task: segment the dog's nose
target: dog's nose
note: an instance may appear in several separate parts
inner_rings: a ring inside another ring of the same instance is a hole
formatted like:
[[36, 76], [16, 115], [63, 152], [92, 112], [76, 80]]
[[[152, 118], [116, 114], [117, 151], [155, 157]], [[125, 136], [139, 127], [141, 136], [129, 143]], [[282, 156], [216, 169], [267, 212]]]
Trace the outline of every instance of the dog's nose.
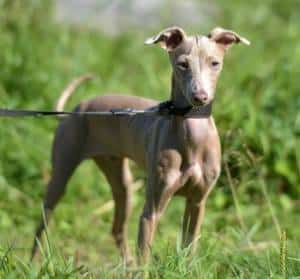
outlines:
[[208, 94], [203, 90], [201, 90], [199, 91], [193, 95], [193, 99], [195, 103], [199, 103], [201, 104], [205, 103], [208, 99]]

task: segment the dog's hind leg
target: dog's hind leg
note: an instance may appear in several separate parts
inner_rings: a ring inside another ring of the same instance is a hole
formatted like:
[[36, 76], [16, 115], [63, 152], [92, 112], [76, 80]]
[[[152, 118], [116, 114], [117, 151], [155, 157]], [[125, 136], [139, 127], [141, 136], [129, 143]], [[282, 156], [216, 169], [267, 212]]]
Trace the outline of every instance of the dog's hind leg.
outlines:
[[52, 175], [47, 187], [47, 189], [43, 204], [44, 215], [43, 215], [37, 228], [35, 234], [31, 257], [33, 258], [36, 252], [38, 243], [44, 230], [55, 207], [64, 193], [69, 179], [82, 159], [82, 155], [81, 151], [83, 145], [82, 136], [79, 135], [79, 131], [74, 122], [71, 119], [61, 124], [57, 131], [53, 147], [52, 170]]
[[120, 250], [122, 255], [126, 262], [128, 264], [132, 263], [133, 258], [132, 258], [128, 244], [127, 233], [127, 224], [131, 209], [131, 200], [132, 190], [130, 186], [132, 182], [132, 176], [129, 167], [129, 163], [127, 158], [107, 157], [103, 157], [99, 156], [94, 159], [99, 168], [103, 171], [111, 187], [114, 201], [115, 203], [114, 217], [112, 229], [112, 234], [115, 240], [116, 244]]

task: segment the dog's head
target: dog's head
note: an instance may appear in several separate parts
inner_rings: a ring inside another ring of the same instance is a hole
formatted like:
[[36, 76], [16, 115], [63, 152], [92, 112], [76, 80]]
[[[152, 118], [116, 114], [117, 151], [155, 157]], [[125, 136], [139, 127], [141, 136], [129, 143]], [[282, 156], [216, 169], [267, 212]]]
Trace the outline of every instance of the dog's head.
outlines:
[[164, 30], [152, 37], [146, 40], [144, 44], [158, 44], [168, 52], [173, 70], [174, 77], [184, 96], [189, 104], [195, 106], [205, 105], [211, 102], [214, 98], [214, 94], [218, 78], [222, 68], [224, 55], [231, 45], [235, 43], [243, 43], [249, 46], [250, 42], [233, 31], [224, 29], [219, 27], [215, 28], [206, 36], [197, 35], [193, 36], [188, 36], [180, 27], [172, 27]]

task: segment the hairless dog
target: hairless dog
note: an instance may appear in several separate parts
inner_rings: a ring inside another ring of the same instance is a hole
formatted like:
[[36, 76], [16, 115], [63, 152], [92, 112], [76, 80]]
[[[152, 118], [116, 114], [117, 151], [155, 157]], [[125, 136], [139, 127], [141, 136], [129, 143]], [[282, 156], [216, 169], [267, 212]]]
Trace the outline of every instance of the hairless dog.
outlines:
[[[147, 180], [145, 202], [139, 225], [138, 242], [139, 257], [141, 264], [147, 261], [157, 225], [168, 203], [174, 194], [185, 197], [186, 203], [183, 221], [182, 242], [183, 246], [191, 245], [193, 252], [200, 227], [203, 222], [206, 201], [220, 173], [221, 150], [218, 133], [212, 116], [198, 118], [175, 115], [168, 116], [132, 115], [130, 116], [70, 116], [62, 120], [56, 132], [52, 152], [52, 174], [44, 201], [45, 219], [37, 228], [33, 250], [34, 256], [38, 241], [51, 213], [64, 193], [68, 180], [78, 165], [86, 159], [93, 159], [97, 165], [104, 173], [111, 187], [115, 207], [112, 234], [126, 262], [132, 261], [127, 239], [127, 224], [131, 209], [131, 201], [132, 191], [131, 187], [132, 177], [129, 167], [129, 158], [146, 170]], [[215, 27], [208, 36], [188, 36], [181, 28], [171, 27], [146, 40], [146, 44], [158, 44], [168, 52], [172, 69], [171, 101], [174, 107], [179, 108], [191, 107], [200, 108], [211, 103], [214, 98], [217, 81], [222, 68], [224, 54], [233, 43], [250, 43], [233, 31]], [[156, 101], [139, 97], [108, 95], [81, 102], [74, 111], [101, 111], [126, 108], [143, 109], [154, 108], [158, 105]], [[58, 103], [61, 110], [69, 95], [68, 91]]]

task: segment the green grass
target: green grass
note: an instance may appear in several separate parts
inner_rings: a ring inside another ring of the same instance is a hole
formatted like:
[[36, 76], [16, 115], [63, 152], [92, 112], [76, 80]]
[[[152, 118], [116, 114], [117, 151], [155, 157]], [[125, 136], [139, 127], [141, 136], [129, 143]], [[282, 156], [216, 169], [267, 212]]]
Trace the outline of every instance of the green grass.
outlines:
[[[221, 78], [218, 85], [214, 114], [222, 141], [223, 153], [223, 170], [220, 180], [210, 197], [202, 236], [195, 256], [187, 257], [187, 251], [178, 248], [183, 210], [183, 200], [177, 197], [172, 201], [159, 227], [152, 253], [152, 261], [147, 270], [153, 278], [300, 278], [300, 229], [299, 225], [300, 201], [300, 151], [299, 147], [300, 119], [299, 108], [300, 34], [297, 1], [255, 0], [251, 2], [220, 0], [214, 23], [195, 27], [192, 31], [206, 34], [215, 25], [223, 26], [237, 31], [253, 43], [250, 47], [234, 46], [228, 53]], [[127, 274], [140, 279], [143, 272], [139, 269], [125, 270], [110, 234], [113, 208], [108, 184], [92, 162], [83, 163], [70, 181], [67, 193], [60, 203], [48, 228], [48, 244], [43, 244], [43, 251], [33, 264], [28, 261], [35, 225], [40, 215], [42, 197], [51, 172], [50, 159], [50, 149], [57, 119], [1, 119], [0, 125], [0, 278], [124, 278]], [[167, 56], [160, 48], [143, 46], [143, 40], [153, 32], [140, 30], [112, 38], [92, 30], [60, 25], [51, 20], [51, 1], [17, 1], [0, 1], [0, 107], [38, 109], [52, 109], [61, 91], [70, 80], [83, 73], [92, 72], [100, 78], [81, 87], [68, 105], [68, 109], [72, 108], [79, 100], [107, 92], [118, 92], [149, 97], [163, 101], [169, 98], [170, 72]], [[135, 250], [138, 220], [143, 204], [143, 186], [135, 195], [133, 213], [130, 222], [130, 246]], [[143, 184], [145, 178], [141, 171], [134, 168], [139, 183]], [[282, 231], [286, 231], [287, 241], [280, 241]], [[286, 249], [279, 248], [286, 245]]]

